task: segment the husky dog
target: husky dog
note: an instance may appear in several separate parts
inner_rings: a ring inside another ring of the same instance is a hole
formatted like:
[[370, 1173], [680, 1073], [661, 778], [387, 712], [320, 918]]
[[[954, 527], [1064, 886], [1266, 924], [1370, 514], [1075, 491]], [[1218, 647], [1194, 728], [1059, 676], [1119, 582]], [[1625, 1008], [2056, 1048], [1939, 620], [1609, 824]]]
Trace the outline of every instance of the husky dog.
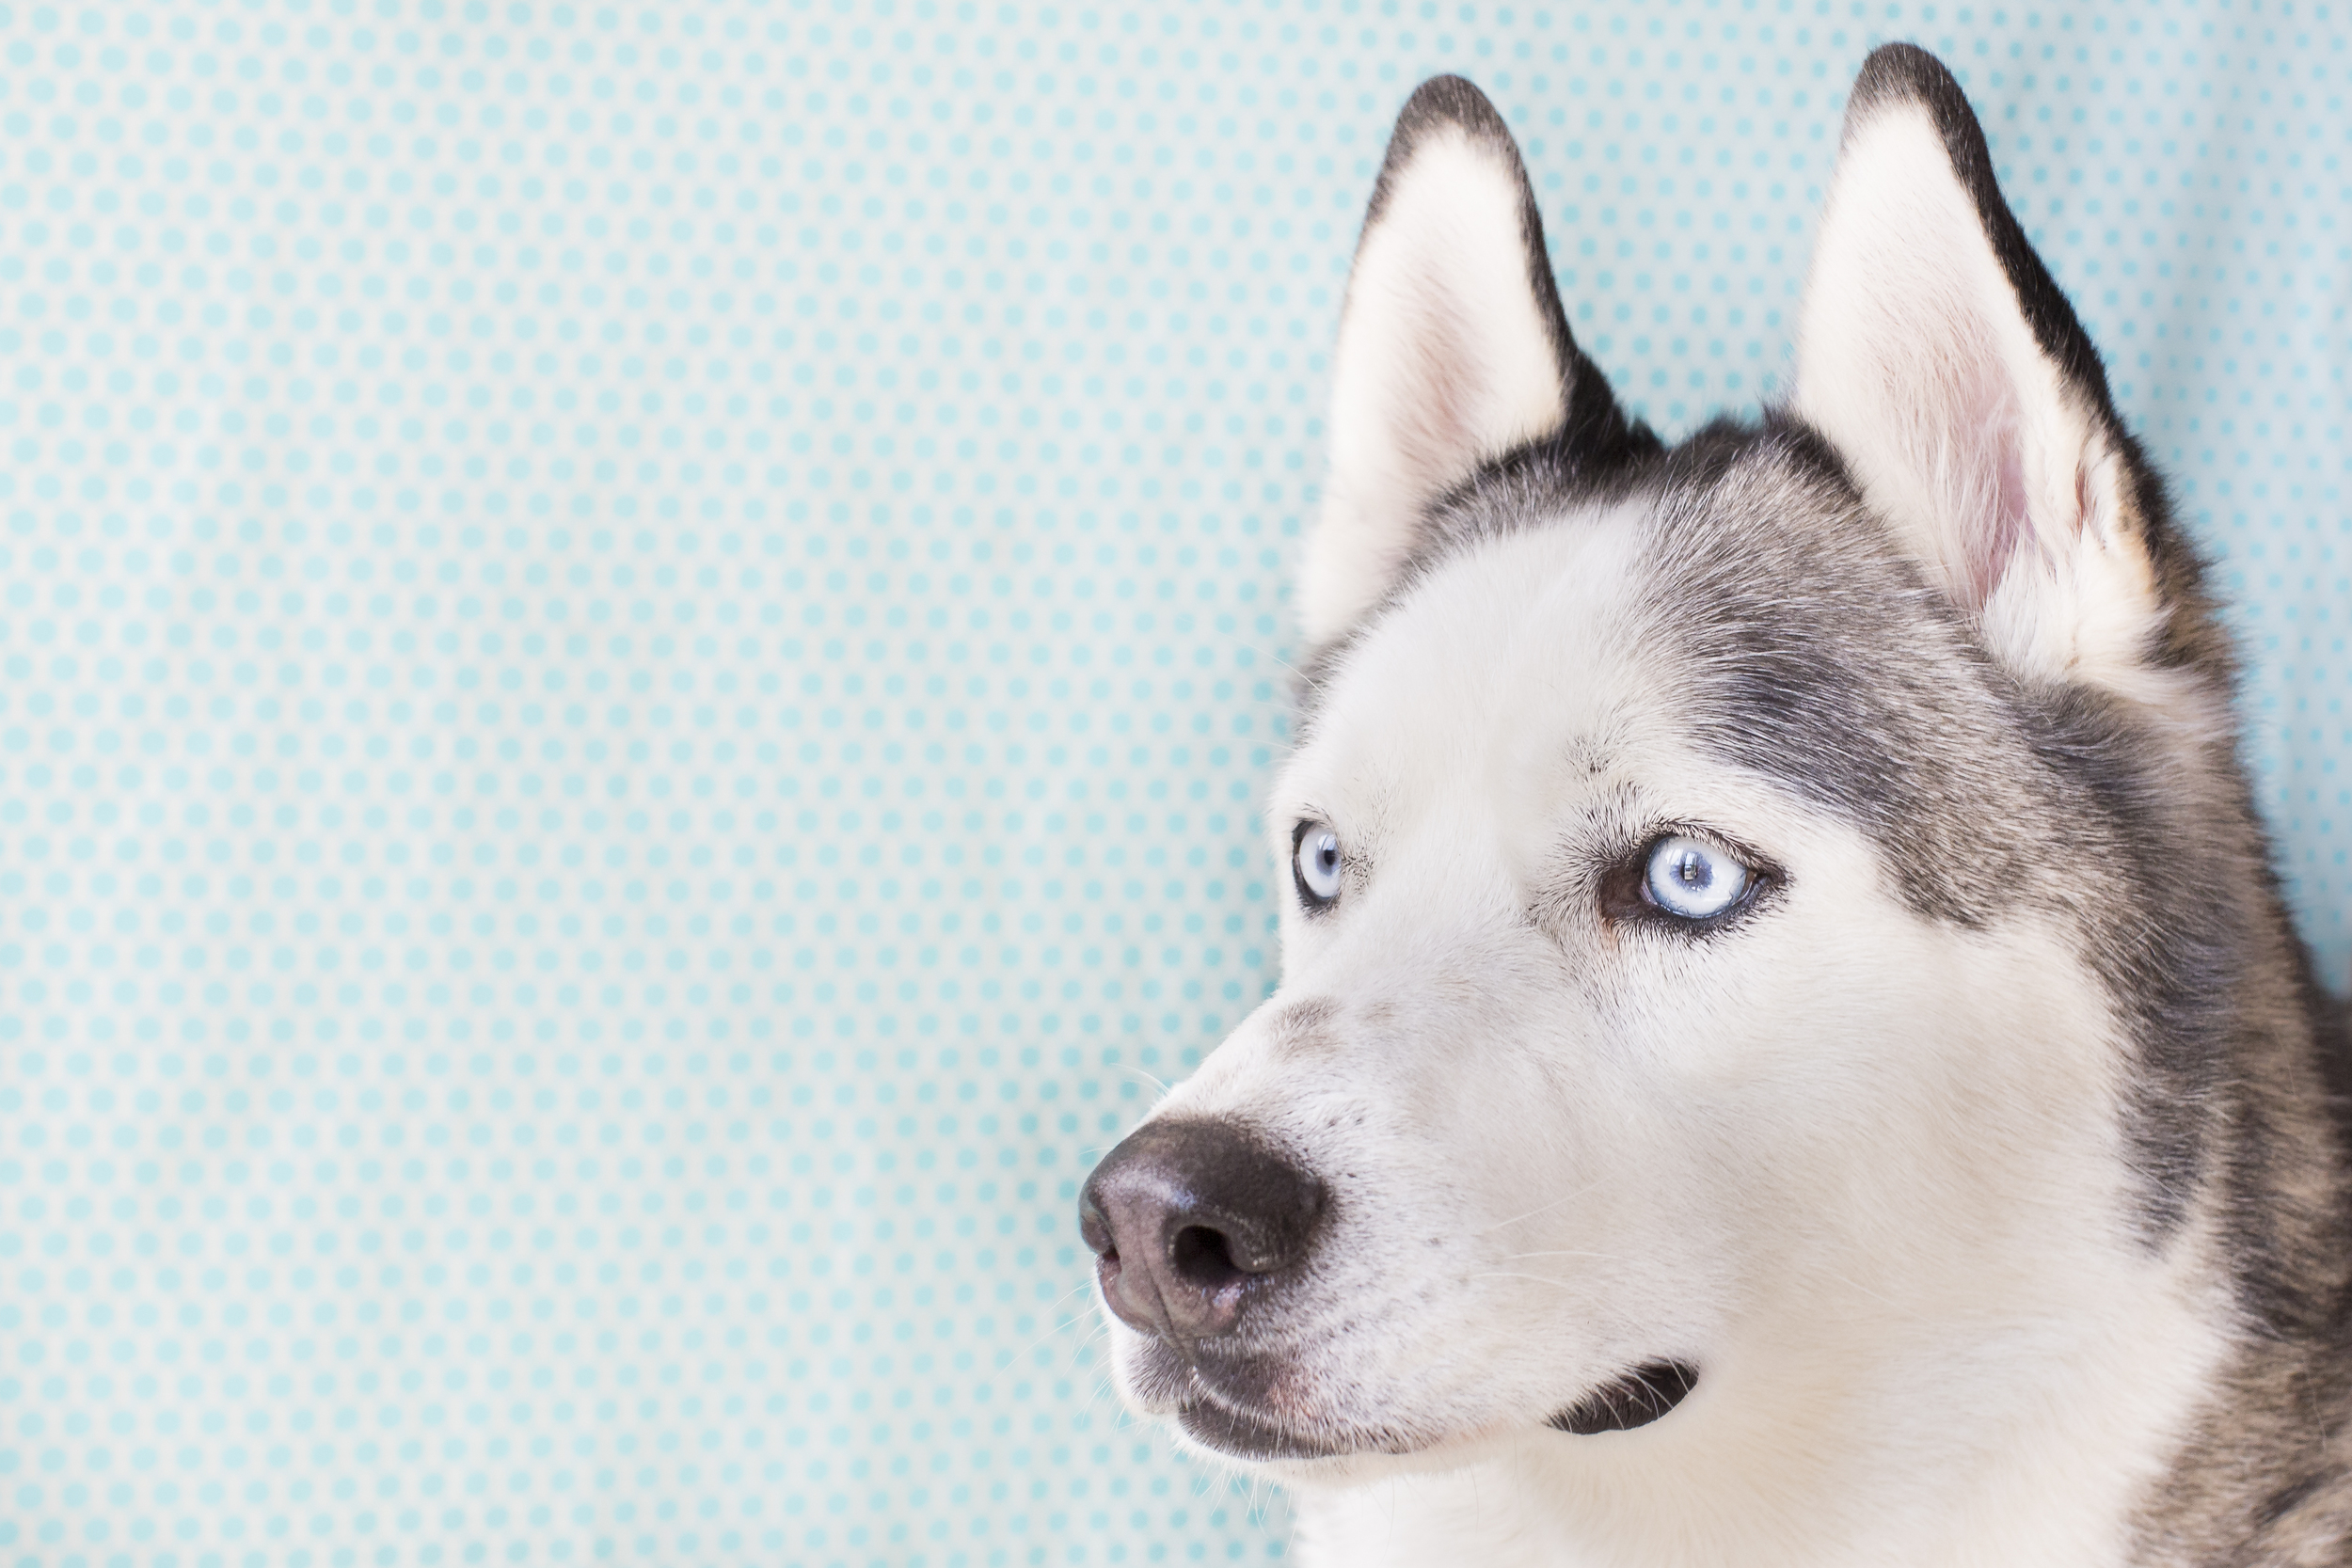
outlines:
[[1294, 1490], [1302, 1560], [1319, 1565], [2346, 1564], [2352, 1553], [2352, 1213], [2344, 1029], [2285, 916], [2235, 746], [2231, 648], [2157, 478], [2118, 420], [2096, 351], [1998, 193], [1981, 132], [1953, 77], [1916, 47], [1872, 54], [1854, 89], [1803, 309], [1793, 398], [1755, 424], [1716, 422], [1671, 450], [1624, 414], [1568, 331], [1517, 147], [1490, 103], [1461, 79], [1431, 80], [1404, 107], [1358, 245], [1336, 353], [1328, 491], [1303, 561], [1304, 716], [1266, 813], [1285, 878], [1281, 989], [1099, 1165], [1080, 1203], [1126, 1398]]

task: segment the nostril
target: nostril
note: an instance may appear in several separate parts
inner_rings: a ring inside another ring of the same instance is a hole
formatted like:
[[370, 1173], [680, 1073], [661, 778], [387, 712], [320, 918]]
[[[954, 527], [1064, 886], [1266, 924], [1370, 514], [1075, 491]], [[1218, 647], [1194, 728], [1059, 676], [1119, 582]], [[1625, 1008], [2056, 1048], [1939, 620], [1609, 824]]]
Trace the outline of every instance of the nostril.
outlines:
[[1104, 1303], [1119, 1319], [1142, 1332], [1184, 1338], [1230, 1332], [1254, 1299], [1264, 1299], [1281, 1277], [1298, 1274], [1325, 1216], [1327, 1196], [1320, 1180], [1245, 1128], [1226, 1122], [1173, 1120], [1144, 1124], [1106, 1156], [1083, 1185], [1078, 1202], [1081, 1231], [1096, 1260], [1096, 1276]]
[[1083, 1240], [1102, 1261], [1116, 1262], [1117, 1253], [1115, 1234], [1108, 1218], [1097, 1201], [1090, 1185], [1082, 1195], [1080, 1208], [1080, 1225]]
[[1245, 1277], [1246, 1272], [1233, 1259], [1231, 1243], [1224, 1232], [1203, 1226], [1188, 1226], [1177, 1231], [1171, 1241], [1171, 1262], [1179, 1277], [1198, 1290], [1213, 1293]]

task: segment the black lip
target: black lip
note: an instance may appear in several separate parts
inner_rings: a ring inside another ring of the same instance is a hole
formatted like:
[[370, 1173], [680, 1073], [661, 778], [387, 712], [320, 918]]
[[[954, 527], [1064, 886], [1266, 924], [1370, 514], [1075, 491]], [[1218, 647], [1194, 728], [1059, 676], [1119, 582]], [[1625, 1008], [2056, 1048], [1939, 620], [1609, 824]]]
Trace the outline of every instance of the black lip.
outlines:
[[[1406, 1453], [1421, 1445], [1401, 1438], [1374, 1435], [1349, 1440], [1301, 1433], [1212, 1398], [1203, 1390], [1201, 1368], [1180, 1363], [1170, 1353], [1160, 1366], [1143, 1369], [1142, 1384], [1159, 1383], [1168, 1402], [1158, 1408], [1172, 1411], [1185, 1433], [1200, 1445], [1233, 1458], [1255, 1461], [1329, 1459], [1366, 1453]], [[1633, 1430], [1656, 1422], [1676, 1409], [1697, 1386], [1701, 1370], [1691, 1362], [1661, 1360], [1643, 1364], [1594, 1388], [1574, 1404], [1550, 1418], [1546, 1424], [1568, 1433], [1587, 1435]]]
[[1198, 1398], [1184, 1401], [1176, 1409], [1180, 1425], [1192, 1439], [1219, 1452], [1238, 1458], [1258, 1460], [1333, 1458], [1353, 1450], [1348, 1448], [1293, 1433], [1272, 1424]]
[[1173, 1414], [1187, 1435], [1203, 1446], [1233, 1458], [1255, 1461], [1331, 1459], [1381, 1447], [1376, 1441], [1347, 1440], [1300, 1432], [1262, 1412], [1272, 1393], [1272, 1375], [1283, 1358], [1185, 1357], [1164, 1340], [1152, 1338], [1131, 1371], [1135, 1390], [1158, 1415]]
[[1646, 1363], [1596, 1388], [1573, 1405], [1549, 1418], [1548, 1425], [1581, 1436], [1630, 1430], [1658, 1421], [1678, 1405], [1698, 1386], [1698, 1368], [1682, 1361], [1668, 1360]]

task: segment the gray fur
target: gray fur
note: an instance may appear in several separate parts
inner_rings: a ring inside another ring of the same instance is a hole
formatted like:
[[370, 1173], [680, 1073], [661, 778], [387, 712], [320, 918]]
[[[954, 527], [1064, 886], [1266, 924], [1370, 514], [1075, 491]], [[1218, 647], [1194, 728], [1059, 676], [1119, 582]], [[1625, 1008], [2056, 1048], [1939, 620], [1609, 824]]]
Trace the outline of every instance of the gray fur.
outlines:
[[[2142, 1193], [2145, 1245], [2159, 1249], [2203, 1197], [2221, 1204], [2243, 1332], [2239, 1354], [2202, 1427], [2147, 1501], [2145, 1564], [2352, 1562], [2352, 1184], [2347, 1184], [2346, 1044], [2343, 1009], [2322, 990], [2286, 914], [2233, 735], [2188, 744], [2089, 690], [2027, 691], [2010, 679], [1870, 515], [1824, 441], [1799, 422], [1777, 416], [1753, 426], [1720, 423], [1606, 485], [1610, 499], [1645, 501], [1655, 520], [1646, 571], [1653, 636], [1687, 671], [1688, 724], [1713, 752], [1851, 819], [1879, 845], [1911, 908], [1934, 919], [1979, 927], [2025, 903], [2062, 918], [2091, 965], [2132, 1008], [2139, 1048], [2129, 1137]], [[1425, 547], [1397, 592], [1494, 537], [1554, 523], [1595, 499], [1590, 468], [1535, 448], [1496, 466], [1430, 517]], [[2192, 576], [2177, 610], [2186, 643], [2217, 652], [2227, 641]], [[1316, 668], [1315, 682], [1332, 679], [1347, 655], [1343, 642]]]
[[[2321, 989], [2285, 911], [2229, 712], [2236, 666], [2194, 549], [2171, 519], [2163, 483], [2118, 420], [2094, 348], [1998, 195], [1981, 133], [1951, 76], [1923, 52], [1897, 44], [1874, 54], [1854, 91], [1858, 114], [1904, 99], [1925, 108], [2032, 336], [2123, 475], [2107, 526], [2145, 555], [2158, 603], [2141, 656], [2171, 700], [2011, 668], [1965, 607], [1951, 600], [1867, 498], [1831, 436], [1789, 411], [1710, 425], [1669, 450], [1619, 410], [1553, 299], [1531, 197], [1520, 228], [1572, 416], [1565, 428], [1494, 460], [1429, 507], [1384, 600], [1311, 656], [1300, 683], [1301, 736], [1315, 744], [1321, 697], [1423, 588], [1530, 531], [1635, 520], [1627, 580], [1637, 610], [1623, 628], [1680, 737], [1868, 840], [1891, 897], [1928, 929], [1994, 930], [2020, 918], [2061, 933], [2124, 1034], [2121, 1125], [2099, 1121], [2100, 1150], [2121, 1145], [2127, 1197], [2074, 1230], [2131, 1259], [2200, 1259], [2217, 1235], [2214, 1299], [2226, 1349], [2187, 1434], [2159, 1463], [2131, 1514], [2131, 1561], [2137, 1565], [2352, 1563], [2352, 1053], [2344, 1009]], [[1249, 1408], [1280, 1409], [1280, 1334], [1245, 1321], [1226, 1346], [1145, 1343], [1134, 1362], [1141, 1393], [1176, 1402], [1204, 1365], [1248, 1362]], [[1260, 1459], [1419, 1449], [1424, 1433], [1367, 1424], [1309, 1445], [1273, 1421], [1211, 1412], [1181, 1406], [1195, 1437]], [[1572, 947], [1604, 924], [1623, 847], [1566, 847], [1560, 885], [1537, 889], [1523, 921]], [[1315, 996], [1280, 999], [1261, 1020], [1266, 1054], [1291, 1064], [1329, 1062], [1385, 1023]], [[1400, 121], [1390, 170], [1439, 121], [1452, 120], [1517, 158], [1499, 118], [1469, 84], [1447, 78], [1418, 91]], [[1268, 1312], [1324, 1289], [1311, 1267], [1296, 1279], [1260, 1282]], [[1602, 801], [1570, 835], [1652, 832]], [[1379, 833], [1349, 846], [1351, 891], [1378, 879]], [[1609, 736], [1573, 741], [1593, 777], [1608, 769]], [[2059, 1277], [2079, 1281], [2077, 1249], [2052, 1252]], [[1355, 1171], [1326, 1171], [1343, 1205]], [[1391, 1309], [1412, 1309], [1409, 1268]], [[1343, 1338], [1353, 1300], [1328, 1304]], [[2057, 1036], [1994, 1036], [2034, 1046]]]
[[[1714, 752], [1848, 817], [1877, 842], [1913, 910], [1973, 927], [2024, 903], [2062, 917], [2090, 962], [2131, 1009], [2139, 1050], [2128, 1135], [2141, 1189], [2145, 1245], [2159, 1249], [2203, 1197], [2228, 1215], [2231, 1277], [2244, 1329], [2240, 1351], [2201, 1429], [2146, 1500], [2143, 1563], [2341, 1564], [2352, 1551], [2352, 1058], [2343, 1008], [2323, 990], [2285, 911], [2233, 733], [2188, 741], [2090, 689], [2026, 690], [2007, 675], [1867, 511], [1830, 443], [1793, 416], [1776, 413], [1753, 425], [1722, 420], [1668, 451], [1596, 449], [1569, 432], [1502, 458], [1430, 512], [1422, 546], [1388, 603], [1486, 540], [1547, 525], [1599, 501], [1638, 500], [1653, 514], [1651, 630], [1689, 672], [1690, 722]], [[2170, 519], [2162, 483], [2115, 419], [2095, 350], [2000, 201], [1974, 119], [1947, 72], [1917, 51], [1888, 49], [1865, 72], [1856, 100], [1909, 91], [1929, 97], [1971, 171], [2041, 339], [2100, 408], [2130, 455], [2137, 525], [2147, 537], [2169, 613], [2158, 658], [2230, 694], [2235, 665], [2194, 550]], [[1311, 726], [1316, 698], [1380, 610], [1309, 663], [1300, 698]]]

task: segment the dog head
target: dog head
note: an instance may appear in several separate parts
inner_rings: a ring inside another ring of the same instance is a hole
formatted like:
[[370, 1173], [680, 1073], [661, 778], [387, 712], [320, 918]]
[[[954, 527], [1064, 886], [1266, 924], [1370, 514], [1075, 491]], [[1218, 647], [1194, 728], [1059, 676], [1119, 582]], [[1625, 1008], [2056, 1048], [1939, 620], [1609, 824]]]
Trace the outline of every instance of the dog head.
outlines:
[[2197, 801], [2230, 795], [2227, 660], [2156, 485], [2117, 420], [2096, 354], [1995, 189], [1982, 135], [1950, 75], [1915, 48], [1874, 54], [1855, 89], [1803, 311], [1794, 401], [1754, 425], [1713, 425], [1670, 451], [1626, 416], [1568, 330], [1518, 151], [1492, 106], [1458, 78], [1426, 83], [1403, 109], [1357, 250], [1335, 360], [1329, 485], [1304, 560], [1305, 713], [1265, 814], [1283, 881], [1281, 987], [1093, 1173], [1082, 1202], [1125, 1395], [1218, 1453], [1325, 1473], [1510, 1435], [1702, 1444], [1735, 1429], [1795, 1443], [1968, 1373], [1970, 1335], [2033, 1334], [2069, 1292], [2113, 1291], [2189, 1218], [2205, 1175], [2203, 995], [2243, 899]]

